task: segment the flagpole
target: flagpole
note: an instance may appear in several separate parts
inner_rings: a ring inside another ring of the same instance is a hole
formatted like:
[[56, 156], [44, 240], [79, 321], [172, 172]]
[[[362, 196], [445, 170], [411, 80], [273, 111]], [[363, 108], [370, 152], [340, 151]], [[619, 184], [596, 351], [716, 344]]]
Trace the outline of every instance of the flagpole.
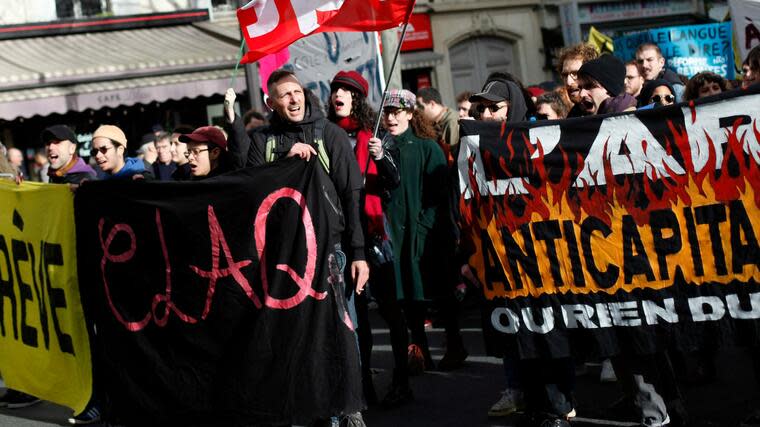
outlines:
[[408, 13], [406, 17], [398, 44], [386, 79], [385, 86], [378, 111], [378, 116], [374, 128], [373, 137], [377, 137], [382, 117], [382, 112], [387, 96], [391, 79], [396, 65], [405, 36], [410, 18], [411, 13]]

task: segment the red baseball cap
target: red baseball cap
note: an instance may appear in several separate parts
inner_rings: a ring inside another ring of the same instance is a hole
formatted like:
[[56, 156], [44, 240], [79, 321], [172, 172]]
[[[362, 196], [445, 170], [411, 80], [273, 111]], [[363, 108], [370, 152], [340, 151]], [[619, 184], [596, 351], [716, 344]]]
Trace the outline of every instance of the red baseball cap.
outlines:
[[180, 142], [187, 143], [193, 142], [198, 143], [206, 143], [214, 145], [226, 151], [227, 147], [227, 141], [223, 132], [215, 126], [206, 126], [195, 129], [192, 133], [180, 135], [178, 139]]

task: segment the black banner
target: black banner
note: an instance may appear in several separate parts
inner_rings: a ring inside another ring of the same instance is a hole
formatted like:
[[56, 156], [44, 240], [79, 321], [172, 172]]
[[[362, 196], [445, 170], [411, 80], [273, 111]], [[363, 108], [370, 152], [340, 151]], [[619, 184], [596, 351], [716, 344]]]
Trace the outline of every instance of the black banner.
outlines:
[[483, 321], [489, 352], [496, 355], [510, 353], [519, 358], [560, 357], [586, 352], [604, 356], [622, 353], [650, 354], [672, 346], [688, 349], [716, 345], [725, 340], [742, 343], [760, 343], [760, 132], [760, 85], [747, 90], [736, 91], [686, 104], [630, 113], [548, 122], [515, 124], [461, 122], [459, 160], [460, 206], [466, 233], [476, 251], [470, 262], [484, 286], [485, 303]]
[[345, 286], [340, 268], [346, 259], [336, 249], [342, 225], [332, 185], [317, 161], [290, 160], [193, 183], [97, 182], [84, 184], [76, 194], [76, 205], [80, 284], [87, 313], [97, 326], [94, 343], [96, 391], [104, 395], [113, 420], [129, 425], [205, 425], [209, 426], [306, 424], [314, 420], [359, 411], [362, 406], [357, 347], [344, 299]]

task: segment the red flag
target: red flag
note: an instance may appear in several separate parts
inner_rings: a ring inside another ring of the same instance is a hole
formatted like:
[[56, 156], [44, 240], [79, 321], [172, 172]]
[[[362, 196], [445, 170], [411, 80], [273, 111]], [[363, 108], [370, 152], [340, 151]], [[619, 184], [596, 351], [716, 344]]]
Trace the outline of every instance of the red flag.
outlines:
[[395, 27], [406, 21], [411, 13], [415, 0], [254, 0], [237, 10], [237, 16], [249, 50], [240, 63], [253, 62], [268, 54], [276, 53], [301, 38], [314, 33], [342, 31], [379, 31]]

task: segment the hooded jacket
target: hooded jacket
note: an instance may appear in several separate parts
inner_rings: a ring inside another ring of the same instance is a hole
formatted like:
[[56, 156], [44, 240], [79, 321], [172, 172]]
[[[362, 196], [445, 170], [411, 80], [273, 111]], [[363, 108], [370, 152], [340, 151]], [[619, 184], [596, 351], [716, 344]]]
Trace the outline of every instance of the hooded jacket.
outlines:
[[50, 179], [50, 183], [63, 184], [78, 184], [87, 179], [96, 179], [97, 175], [94, 169], [88, 165], [79, 157], [75, 157], [73, 164], [67, 170], [65, 166], [59, 170], [48, 169], [48, 175]]
[[668, 87], [671, 92], [676, 98], [676, 103], [678, 100], [673, 85], [668, 81], [664, 79], [655, 79], [657, 80], [646, 81], [643, 86], [639, 95], [637, 98], [639, 108], [650, 104], [649, 99], [653, 96], [654, 91], [657, 87], [664, 86]]
[[145, 180], [153, 180], [153, 174], [148, 164], [144, 161], [138, 158], [125, 158], [125, 164], [119, 172], [111, 175], [107, 175], [103, 178], [106, 180], [119, 180], [130, 179], [135, 175], [142, 175]]
[[509, 105], [507, 116], [507, 122], [510, 123], [525, 121], [528, 110], [526, 102], [522, 91], [516, 83], [508, 80], [503, 80], [508, 89], [509, 97], [508, 99]]
[[[365, 260], [364, 245], [364, 237], [360, 220], [360, 192], [363, 186], [358, 164], [354, 155], [348, 136], [345, 131], [335, 124], [327, 120], [319, 109], [314, 107], [307, 96], [305, 102], [305, 113], [302, 121], [295, 123], [284, 119], [274, 112], [269, 125], [253, 129], [250, 134], [250, 147], [247, 151], [247, 166], [257, 166], [265, 164], [266, 146], [268, 138], [274, 137], [277, 142], [274, 149], [275, 161], [285, 157], [296, 142], [306, 143], [316, 147], [314, 141], [315, 125], [316, 121], [324, 121], [324, 129], [322, 137], [324, 148], [329, 158], [329, 175], [342, 208], [342, 235], [343, 247], [352, 261]], [[245, 151], [245, 143], [240, 140], [239, 149]], [[230, 135], [230, 140], [239, 136]]]
[[656, 80], [664, 80], [671, 84], [670, 86], [676, 99], [675, 98], [676, 103], [683, 101], [683, 95], [685, 90], [685, 86], [681, 79], [679, 78], [678, 74], [671, 70], [666, 68], [664, 68], [658, 75]]

